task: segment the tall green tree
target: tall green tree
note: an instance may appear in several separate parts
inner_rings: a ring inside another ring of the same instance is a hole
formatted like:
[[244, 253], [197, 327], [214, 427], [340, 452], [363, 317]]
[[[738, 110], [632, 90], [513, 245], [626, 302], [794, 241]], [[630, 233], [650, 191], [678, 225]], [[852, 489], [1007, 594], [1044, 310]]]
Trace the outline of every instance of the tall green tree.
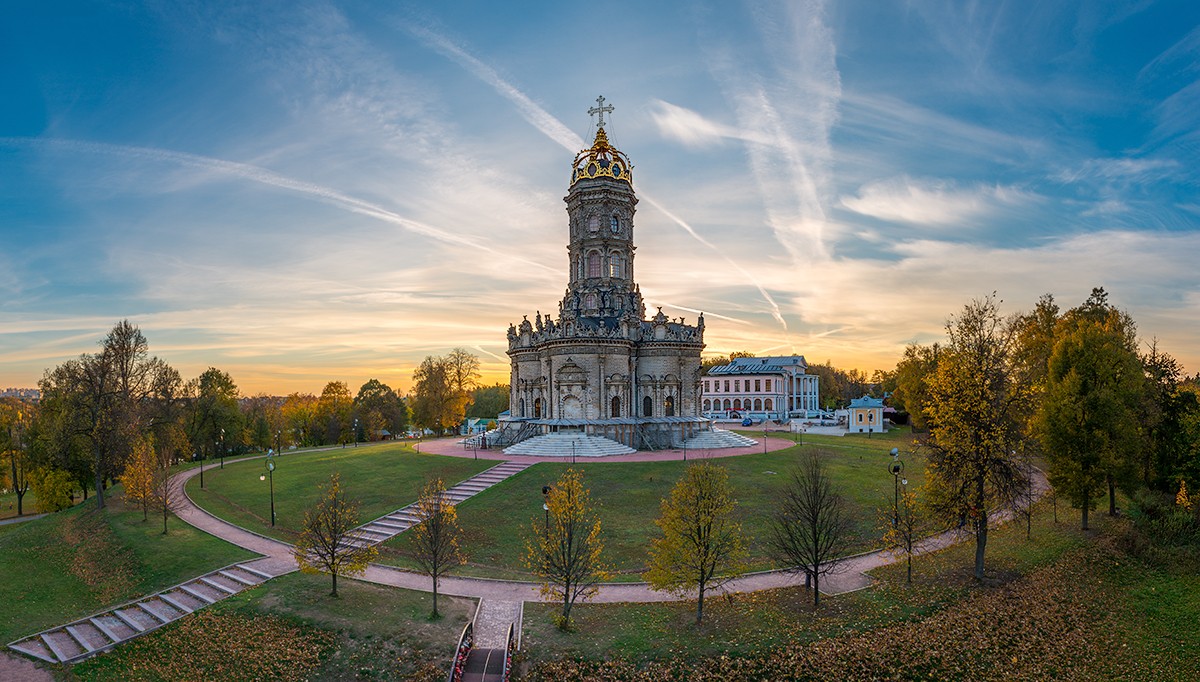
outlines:
[[366, 433], [371, 439], [380, 430], [386, 429], [393, 434], [402, 433], [407, 430], [409, 422], [409, 409], [404, 400], [389, 386], [376, 379], [371, 379], [361, 386], [354, 400], [354, 408]]
[[324, 430], [323, 443], [344, 443], [353, 442], [355, 435], [352, 428], [353, 412], [353, 399], [346, 383], [339, 381], [330, 381], [325, 386], [318, 400], [316, 410], [318, 427]]
[[465, 416], [488, 419], [496, 419], [500, 413], [509, 409], [510, 391], [509, 385], [497, 383], [491, 386], [476, 387], [471, 393], [470, 403]]
[[469, 394], [464, 390], [458, 388], [457, 370], [452, 362], [446, 357], [427, 356], [414, 373], [413, 404], [413, 419], [418, 425], [441, 434], [461, 423], [465, 414], [465, 409]]
[[9, 461], [5, 470], [0, 470], [0, 475], [8, 474], [8, 485], [13, 491], [17, 500], [17, 516], [23, 515], [23, 499], [30, 487], [32, 464], [29, 449], [29, 426], [37, 409], [35, 405], [25, 403], [15, 398], [5, 397], [0, 399], [0, 455], [6, 456]]
[[661, 517], [655, 521], [663, 535], [651, 542], [649, 568], [644, 577], [654, 589], [670, 591], [682, 595], [694, 591], [697, 595], [696, 625], [702, 625], [704, 600], [707, 593], [744, 572], [747, 553], [745, 535], [733, 516], [736, 505], [726, 468], [709, 462], [689, 465], [680, 481], [673, 488], [669, 498], [662, 501]]
[[1111, 514], [1115, 514], [1115, 492], [1117, 487], [1128, 488], [1135, 475], [1139, 435], [1137, 417], [1144, 386], [1144, 378], [1137, 348], [1134, 327], [1128, 316], [1109, 305], [1104, 289], [1095, 289], [1083, 305], [1068, 312], [1058, 327], [1057, 339], [1049, 361], [1045, 396], [1038, 414], [1037, 429], [1044, 451], [1049, 459], [1050, 480], [1056, 491], [1067, 496], [1073, 505], [1081, 510], [1081, 527], [1088, 530], [1088, 513], [1108, 488]]
[[243, 420], [238, 401], [239, 393], [237, 385], [229, 374], [214, 367], [210, 367], [188, 385], [191, 402], [187, 423], [187, 435], [193, 446], [197, 447], [202, 455], [223, 456], [233, 444], [240, 442]]
[[936, 370], [941, 344], [935, 343], [929, 346], [914, 344], [907, 346], [902, 359], [891, 374], [890, 380], [894, 385], [892, 396], [892, 405], [907, 412], [910, 416], [912, 425], [915, 430], [925, 430], [928, 426], [926, 408], [929, 401], [929, 387], [928, 382]]
[[983, 580], [989, 521], [992, 511], [1011, 502], [1025, 484], [1022, 469], [1015, 453], [1022, 437], [1021, 413], [1028, 396], [1014, 376], [1012, 358], [1014, 331], [999, 315], [994, 295], [970, 303], [946, 325], [948, 339], [929, 384], [929, 400], [926, 410], [930, 426], [928, 467], [926, 476], [930, 510], [943, 521], [968, 528], [975, 538], [975, 579]]

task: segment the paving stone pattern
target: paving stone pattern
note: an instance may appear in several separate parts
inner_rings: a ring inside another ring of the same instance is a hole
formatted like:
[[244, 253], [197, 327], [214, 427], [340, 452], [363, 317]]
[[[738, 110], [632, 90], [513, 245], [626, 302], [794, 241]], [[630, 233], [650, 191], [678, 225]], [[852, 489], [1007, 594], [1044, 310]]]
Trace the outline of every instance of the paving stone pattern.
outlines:
[[111, 648], [118, 644], [151, 631], [249, 587], [257, 585], [280, 574], [263, 571], [256, 560], [230, 565], [149, 596], [19, 640], [8, 645], [13, 649], [50, 663], [74, 663]]

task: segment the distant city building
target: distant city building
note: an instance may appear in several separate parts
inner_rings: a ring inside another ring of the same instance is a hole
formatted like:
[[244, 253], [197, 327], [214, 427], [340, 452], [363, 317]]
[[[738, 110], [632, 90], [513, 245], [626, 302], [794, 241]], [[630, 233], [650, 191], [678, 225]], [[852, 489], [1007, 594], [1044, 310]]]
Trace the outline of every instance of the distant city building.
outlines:
[[807, 364], [803, 356], [750, 357], [738, 358], [726, 365], [711, 368], [703, 379], [701, 411], [706, 416], [717, 419], [730, 419], [747, 418], [781, 420], [816, 416], [819, 412], [819, 376], [806, 374]]
[[849, 407], [848, 424], [848, 430], [852, 433], [862, 433], [885, 432], [884, 421], [884, 402], [882, 398], [875, 398], [867, 396], [852, 400]]
[[0, 389], [0, 397], [7, 397], [16, 398], [23, 401], [36, 404], [40, 399], [40, 390], [33, 388], [11, 388]]

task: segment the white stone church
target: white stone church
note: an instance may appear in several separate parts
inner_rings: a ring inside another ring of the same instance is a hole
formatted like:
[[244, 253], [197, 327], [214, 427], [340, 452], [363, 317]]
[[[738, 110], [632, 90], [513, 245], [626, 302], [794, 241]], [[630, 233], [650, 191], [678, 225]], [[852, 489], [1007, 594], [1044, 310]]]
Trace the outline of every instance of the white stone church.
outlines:
[[589, 113], [599, 115], [594, 143], [574, 158], [569, 191], [565, 199], [569, 225], [567, 287], [555, 315], [537, 313], [508, 328], [508, 354], [511, 358], [510, 417], [505, 421], [501, 444], [514, 443], [506, 453], [532, 452], [545, 436], [568, 436], [581, 443], [602, 438], [625, 447], [590, 454], [611, 454], [622, 451], [676, 447], [689, 440], [689, 447], [730, 447], [754, 442], [724, 431], [712, 432], [709, 420], [700, 415], [701, 391], [700, 355], [704, 347], [704, 315], [693, 324], [669, 317], [660, 310], [647, 320], [644, 302], [635, 278], [634, 218], [637, 204], [629, 158], [609, 143], [603, 115], [613, 110], [600, 97]]

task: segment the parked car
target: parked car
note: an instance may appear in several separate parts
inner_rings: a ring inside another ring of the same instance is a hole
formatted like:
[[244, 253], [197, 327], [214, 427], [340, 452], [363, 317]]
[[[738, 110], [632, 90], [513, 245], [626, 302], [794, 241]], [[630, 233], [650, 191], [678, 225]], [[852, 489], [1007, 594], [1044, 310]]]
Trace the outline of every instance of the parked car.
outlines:
[[748, 418], [743, 419], [741, 423], [742, 426], [751, 426], [753, 425], [753, 421], [752, 419], [747, 417]]

